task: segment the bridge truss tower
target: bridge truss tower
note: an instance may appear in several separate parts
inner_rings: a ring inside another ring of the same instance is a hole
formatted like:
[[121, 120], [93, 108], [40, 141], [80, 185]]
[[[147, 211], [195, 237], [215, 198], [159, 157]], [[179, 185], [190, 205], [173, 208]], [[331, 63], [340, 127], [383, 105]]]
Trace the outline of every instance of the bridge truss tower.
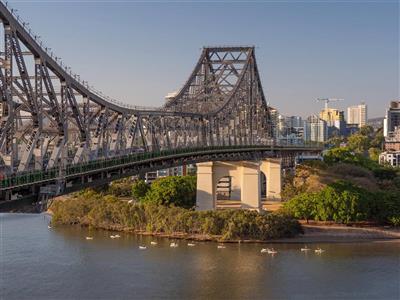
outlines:
[[189, 78], [180, 91], [163, 106], [158, 108], [144, 108], [127, 105], [113, 100], [90, 87], [76, 75], [46, 48], [14, 12], [5, 5], [0, 2], [0, 16], [3, 26], [0, 61], [0, 103], [1, 107], [0, 132], [0, 169], [5, 175], [32, 170], [44, 170], [58, 166], [61, 170], [67, 165], [132, 153], [204, 146], [243, 145], [255, 145], [264, 144], [270, 141], [269, 112], [262, 89], [253, 47], [207, 47], [203, 49], [199, 60]]

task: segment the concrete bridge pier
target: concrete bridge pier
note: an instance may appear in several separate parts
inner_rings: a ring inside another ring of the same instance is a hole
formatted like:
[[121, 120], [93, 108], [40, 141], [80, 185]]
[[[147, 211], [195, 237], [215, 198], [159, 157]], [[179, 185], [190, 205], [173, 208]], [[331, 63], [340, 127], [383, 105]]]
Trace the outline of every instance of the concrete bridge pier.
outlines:
[[256, 210], [260, 211], [262, 209], [261, 196], [261, 191], [260, 168], [260, 164], [251, 162], [242, 162], [238, 166], [238, 171], [240, 172], [241, 182], [241, 187], [240, 185], [241, 193], [241, 208], [243, 209]]
[[276, 200], [281, 201], [282, 176], [282, 163], [281, 159], [269, 159], [261, 162], [260, 170], [267, 177], [266, 184], [266, 200]]
[[[216, 209], [217, 196], [222, 184], [224, 184], [225, 194], [226, 199], [233, 200], [240, 200], [242, 209], [258, 210], [262, 210], [261, 194], [262, 196], [262, 189], [268, 200], [281, 200], [281, 187], [282, 183], [281, 174], [281, 159], [268, 159], [256, 162], [252, 161], [230, 162], [206, 162], [197, 164], [197, 185], [196, 204], [197, 210], [212, 210]], [[266, 185], [262, 185], [262, 173], [266, 178]]]
[[213, 210], [216, 206], [214, 181], [213, 162], [206, 162], [202, 163], [197, 163], [197, 180], [196, 203], [196, 210]]

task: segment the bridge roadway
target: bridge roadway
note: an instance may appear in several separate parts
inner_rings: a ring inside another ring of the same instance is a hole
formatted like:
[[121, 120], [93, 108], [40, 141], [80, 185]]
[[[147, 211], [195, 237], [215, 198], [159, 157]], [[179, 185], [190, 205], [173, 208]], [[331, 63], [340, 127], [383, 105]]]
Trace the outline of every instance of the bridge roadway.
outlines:
[[191, 148], [186, 148], [153, 152], [136, 153], [112, 158], [95, 160], [84, 163], [68, 165], [64, 168], [54, 168], [43, 171], [22, 172], [11, 175], [0, 180], [0, 208], [10, 203], [28, 198], [33, 201], [38, 201], [40, 197], [50, 198], [86, 188], [106, 184], [114, 180], [140, 174], [151, 171], [177, 166], [209, 161], [227, 161], [258, 160], [264, 158], [281, 157], [285, 167], [293, 165], [295, 157], [300, 154], [315, 154], [321, 152], [321, 147], [315, 146], [301, 146], [243, 145], [241, 146], [222, 146]]

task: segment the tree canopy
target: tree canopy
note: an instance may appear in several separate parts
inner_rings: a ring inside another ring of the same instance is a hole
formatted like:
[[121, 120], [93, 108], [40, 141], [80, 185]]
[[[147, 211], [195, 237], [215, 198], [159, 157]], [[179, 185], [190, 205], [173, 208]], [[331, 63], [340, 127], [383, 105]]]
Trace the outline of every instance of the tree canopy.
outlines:
[[172, 205], [178, 206], [186, 208], [191, 208], [195, 206], [196, 196], [196, 176], [170, 176], [168, 177], [160, 178], [156, 180], [151, 184], [150, 189], [146, 192], [145, 196], [141, 198], [141, 201], [147, 203], [152, 203], [169, 206]]

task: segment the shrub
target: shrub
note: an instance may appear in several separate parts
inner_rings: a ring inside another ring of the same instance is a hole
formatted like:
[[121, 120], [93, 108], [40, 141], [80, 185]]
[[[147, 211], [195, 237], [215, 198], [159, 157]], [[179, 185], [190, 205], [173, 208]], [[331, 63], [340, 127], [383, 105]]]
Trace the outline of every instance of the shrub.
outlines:
[[392, 224], [392, 225], [398, 227], [396, 226], [400, 226], [400, 216], [391, 216], [393, 217], [389, 217], [389, 223]]
[[196, 196], [196, 176], [169, 176], [171, 177], [160, 178], [154, 181], [144, 197], [140, 198], [143, 203], [152, 203], [160, 205], [166, 205], [168, 206], [173, 205], [186, 208], [191, 208], [195, 206]]
[[364, 168], [359, 166], [346, 163], [339, 163], [334, 165], [329, 168], [329, 172], [333, 174], [345, 176], [356, 177], [363, 177], [371, 179], [373, 179], [374, 176], [372, 172], [367, 169]]
[[145, 196], [149, 189], [149, 187], [145, 182], [144, 180], [138, 179], [140, 180], [136, 180], [132, 185], [131, 190], [132, 197], [136, 199], [136, 200], [140, 200]]
[[330, 184], [318, 193], [304, 193], [297, 196], [285, 203], [284, 208], [290, 213], [297, 218], [301, 218], [306, 220], [313, 219], [319, 221], [333, 221], [341, 223], [348, 223], [354, 221], [359, 221], [368, 219], [372, 217], [373, 205], [373, 200], [372, 193], [360, 188], [349, 182], [345, 181], [338, 181], [338, 182]]
[[315, 218], [316, 202], [316, 194], [314, 193], [303, 193], [296, 196], [289, 201], [284, 204], [284, 208], [291, 213], [294, 217], [299, 219], [303, 219], [307, 221]]
[[397, 174], [397, 172], [394, 168], [388, 167], [378, 167], [380, 168], [375, 168], [373, 171], [375, 177], [381, 180], [394, 180]]
[[297, 218], [308, 220], [333, 221], [343, 223], [347, 223], [355, 221], [363, 221], [367, 220], [380, 222], [382, 223], [396, 221], [400, 216], [400, 199], [398, 190], [393, 190], [370, 192], [351, 183], [346, 181], [339, 181], [329, 185], [318, 193], [303, 193], [293, 198], [283, 205], [285, 210]]
[[117, 196], [122, 196], [124, 197], [131, 196], [131, 189], [133, 182], [130, 178], [126, 178], [118, 180], [111, 182], [111, 183], [108, 188], [107, 192], [110, 194]]
[[197, 234], [211, 236], [215, 235], [222, 239], [228, 240], [243, 239], [255, 239], [264, 240], [283, 237], [291, 237], [302, 232], [301, 226], [292, 216], [281, 213], [270, 213], [243, 210], [194, 211], [179, 207], [159, 205], [153, 203], [137, 204], [130, 204], [125, 201], [121, 201], [113, 196], [103, 196], [96, 194], [89, 197], [79, 197], [70, 200], [57, 202], [52, 221], [55, 224], [79, 224], [108, 229], [127, 229], [139, 231], [145, 230], [152, 233], [163, 233], [172, 234], [176, 233]]

